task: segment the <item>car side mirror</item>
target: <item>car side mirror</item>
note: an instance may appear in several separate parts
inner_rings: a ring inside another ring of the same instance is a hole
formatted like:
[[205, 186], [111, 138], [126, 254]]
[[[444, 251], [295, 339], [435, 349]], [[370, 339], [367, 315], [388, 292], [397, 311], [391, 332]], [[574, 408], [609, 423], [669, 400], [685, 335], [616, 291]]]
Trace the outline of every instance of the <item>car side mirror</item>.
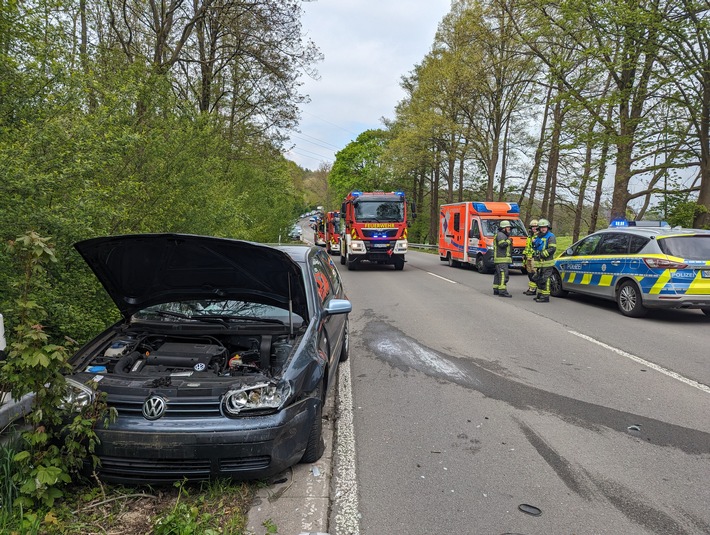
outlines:
[[352, 305], [349, 300], [341, 299], [331, 299], [326, 305], [324, 309], [325, 313], [329, 315], [345, 314], [352, 311]]

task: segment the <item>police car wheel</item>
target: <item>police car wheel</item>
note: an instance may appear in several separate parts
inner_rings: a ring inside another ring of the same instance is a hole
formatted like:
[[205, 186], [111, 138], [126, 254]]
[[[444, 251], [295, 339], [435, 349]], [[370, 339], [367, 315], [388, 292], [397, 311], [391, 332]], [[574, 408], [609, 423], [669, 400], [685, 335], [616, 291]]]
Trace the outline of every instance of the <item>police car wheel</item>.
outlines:
[[622, 283], [617, 292], [617, 302], [619, 310], [625, 315], [631, 317], [641, 317], [647, 314], [647, 309], [643, 306], [641, 293], [638, 286], [633, 281], [626, 281]]
[[554, 269], [551, 276], [550, 281], [550, 294], [554, 297], [563, 297], [567, 296], [569, 292], [563, 289], [562, 286], [561, 277], [558, 271]]

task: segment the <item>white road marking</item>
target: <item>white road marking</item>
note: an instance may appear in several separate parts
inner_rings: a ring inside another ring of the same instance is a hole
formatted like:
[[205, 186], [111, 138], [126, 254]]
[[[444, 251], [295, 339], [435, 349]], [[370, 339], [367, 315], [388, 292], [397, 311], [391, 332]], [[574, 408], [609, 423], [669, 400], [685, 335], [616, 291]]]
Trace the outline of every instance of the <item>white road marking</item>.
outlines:
[[428, 273], [428, 274], [453, 284], [457, 284], [457, 282], [440, 276], [436, 274], [429, 272], [425, 272]]
[[606, 344], [593, 338], [575, 331], [568, 331], [569, 333], [596, 344], [604, 348], [614, 352], [622, 356], [630, 359], [647, 367], [704, 392], [710, 395], [710, 386], [685, 377], [673, 371], [648, 361], [642, 358]]
[[335, 463], [333, 477], [335, 481], [331, 512], [331, 525], [334, 535], [359, 535], [360, 531], [359, 518], [360, 518], [358, 496], [358, 490], [355, 460], [355, 436], [354, 432], [350, 362], [340, 363], [339, 369], [338, 388], [338, 411], [336, 431], [336, 449], [334, 457]]

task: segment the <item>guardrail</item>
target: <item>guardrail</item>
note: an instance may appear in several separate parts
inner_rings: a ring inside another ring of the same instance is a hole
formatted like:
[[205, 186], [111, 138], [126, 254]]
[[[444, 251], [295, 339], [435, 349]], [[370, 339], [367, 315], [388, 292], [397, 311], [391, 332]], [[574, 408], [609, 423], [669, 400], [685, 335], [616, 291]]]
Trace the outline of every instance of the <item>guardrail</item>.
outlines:
[[422, 244], [418, 244], [409, 242], [411, 243], [407, 244], [411, 247], [415, 248], [428, 249], [438, 249], [438, 245]]

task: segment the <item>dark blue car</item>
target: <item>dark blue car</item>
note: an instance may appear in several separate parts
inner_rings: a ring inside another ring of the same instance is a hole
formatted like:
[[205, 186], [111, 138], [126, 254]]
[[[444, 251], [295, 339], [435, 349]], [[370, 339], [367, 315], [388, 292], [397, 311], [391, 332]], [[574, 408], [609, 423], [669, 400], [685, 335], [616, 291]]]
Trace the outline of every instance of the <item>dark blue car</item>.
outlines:
[[117, 409], [118, 419], [106, 429], [97, 429], [101, 442], [96, 452], [101, 462], [98, 475], [105, 480], [122, 483], [165, 483], [186, 478], [196, 480], [223, 477], [250, 479], [269, 477], [298, 462], [315, 462], [325, 449], [321, 435], [323, 405], [328, 391], [334, 384], [338, 363], [348, 358], [348, 313], [352, 310], [335, 265], [321, 248], [302, 246], [275, 247], [230, 239], [178, 234], [153, 234], [104, 237], [78, 242], [75, 247], [101, 281], [123, 315], [123, 320], [93, 339], [72, 358], [73, 374], [69, 377], [75, 403], [90, 400], [95, 388], [107, 394], [108, 405]]

